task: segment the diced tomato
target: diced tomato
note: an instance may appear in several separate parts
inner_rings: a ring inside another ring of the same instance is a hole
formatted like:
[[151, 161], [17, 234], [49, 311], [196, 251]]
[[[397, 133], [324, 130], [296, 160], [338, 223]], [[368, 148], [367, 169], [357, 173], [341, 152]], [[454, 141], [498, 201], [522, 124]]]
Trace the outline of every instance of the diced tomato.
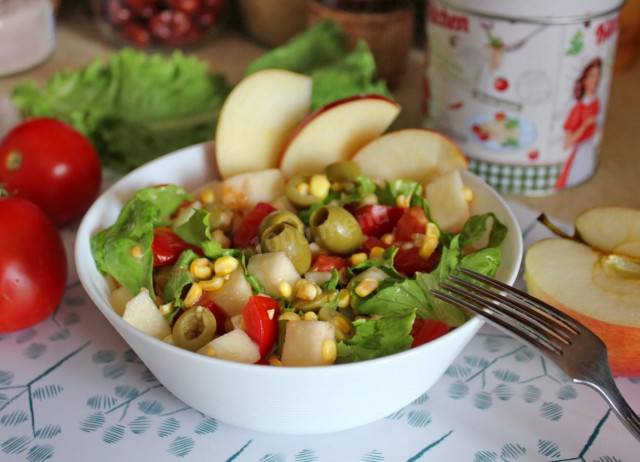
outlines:
[[405, 242], [413, 240], [413, 234], [425, 234], [428, 221], [424, 210], [418, 206], [413, 206], [406, 211], [398, 221], [394, 231], [395, 241], [398, 242]]
[[502, 121], [506, 119], [506, 114], [503, 112], [497, 112], [495, 115], [495, 120], [498, 121]]
[[232, 241], [235, 248], [245, 248], [250, 246], [254, 246], [258, 244], [258, 229], [261, 222], [268, 214], [276, 210], [276, 208], [269, 204], [260, 201], [244, 218], [234, 236]]
[[422, 258], [419, 253], [419, 247], [410, 245], [405, 246], [401, 245], [394, 259], [394, 266], [397, 271], [409, 277], [413, 277], [416, 272], [422, 272], [427, 273], [432, 271], [437, 265], [440, 258], [440, 254], [438, 251], [434, 251], [429, 258], [425, 259]]
[[159, 227], [154, 230], [154, 236], [152, 244], [153, 260], [153, 266], [171, 265], [175, 263], [180, 255], [185, 250], [190, 249], [201, 254], [201, 249], [186, 242], [177, 235], [169, 227]]
[[404, 208], [377, 204], [359, 206], [354, 214], [359, 223], [362, 230], [363, 234], [379, 237], [392, 231], [405, 212]]
[[411, 334], [413, 338], [412, 348], [422, 345], [444, 335], [450, 331], [446, 323], [436, 320], [416, 318], [412, 327]]
[[345, 258], [338, 256], [329, 255], [323, 254], [318, 254], [314, 259], [311, 265], [310, 271], [330, 272], [334, 269], [339, 270], [349, 266], [349, 261]]
[[216, 335], [222, 335], [226, 332], [225, 327], [225, 323], [227, 319], [227, 316], [223, 310], [210, 298], [205, 294], [197, 301], [197, 305], [205, 307], [211, 311], [214, 315], [216, 319]]
[[373, 236], [367, 236], [361, 247], [359, 251], [369, 254], [373, 247], [378, 247], [386, 248], [390, 247], [381, 240], [377, 237]]
[[245, 331], [250, 338], [258, 344], [261, 357], [264, 357], [274, 345], [277, 338], [279, 309], [279, 303], [274, 299], [269, 297], [257, 295], [252, 295], [242, 311], [242, 315], [245, 326]]

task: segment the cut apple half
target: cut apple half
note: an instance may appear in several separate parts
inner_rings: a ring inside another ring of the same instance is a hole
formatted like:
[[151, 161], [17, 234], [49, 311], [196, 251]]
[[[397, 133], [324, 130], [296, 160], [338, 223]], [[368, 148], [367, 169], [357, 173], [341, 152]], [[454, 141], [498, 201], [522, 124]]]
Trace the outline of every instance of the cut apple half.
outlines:
[[223, 104], [215, 134], [217, 167], [221, 177], [225, 179], [237, 174], [277, 167], [280, 153], [289, 135], [310, 111], [312, 79], [308, 76], [280, 69], [267, 69], [255, 73], [241, 80], [233, 89]]
[[400, 111], [400, 107], [396, 102], [379, 95], [367, 94], [350, 97], [336, 101], [316, 110], [302, 121], [290, 136], [282, 151], [280, 162], [280, 167], [285, 177], [290, 178], [298, 174], [321, 172], [327, 164], [338, 161], [348, 160], [366, 144], [380, 135], [393, 123]]
[[612, 372], [617, 376], [640, 376], [640, 302], [640, 279], [624, 277], [609, 269], [606, 262], [608, 255], [576, 241], [562, 238], [549, 238], [534, 243], [527, 252], [524, 260], [525, 272], [524, 276], [528, 292], [573, 317], [595, 332], [607, 345], [609, 359]]
[[587, 244], [601, 251], [628, 257], [632, 259], [640, 260], [640, 210], [618, 206], [595, 207], [580, 213], [577, 217], [575, 223], [576, 234]]
[[363, 174], [376, 178], [422, 180], [427, 183], [439, 176], [450, 171], [460, 169], [466, 169], [468, 165], [467, 158], [459, 147], [447, 137], [437, 132], [420, 128], [409, 128], [387, 133], [369, 143], [359, 150], [352, 159], [361, 165]]

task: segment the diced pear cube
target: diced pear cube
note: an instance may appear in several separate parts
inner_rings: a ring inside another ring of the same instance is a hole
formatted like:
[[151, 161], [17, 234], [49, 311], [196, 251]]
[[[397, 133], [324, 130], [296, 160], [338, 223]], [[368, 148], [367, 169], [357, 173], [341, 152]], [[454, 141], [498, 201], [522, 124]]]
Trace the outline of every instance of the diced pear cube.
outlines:
[[239, 362], [253, 364], [260, 360], [260, 355], [259, 346], [241, 329], [235, 329], [219, 337], [215, 338], [197, 351], [198, 353], [222, 359]]
[[141, 331], [158, 339], [163, 339], [171, 334], [171, 330], [160, 311], [151, 298], [147, 289], [142, 288], [140, 293], [127, 302], [123, 316], [124, 320]]
[[284, 366], [321, 366], [335, 363], [335, 328], [331, 323], [322, 321], [308, 321], [304, 320], [296, 321], [287, 321], [281, 361]]
[[229, 317], [240, 314], [247, 303], [252, 294], [252, 290], [251, 286], [245, 277], [243, 268], [240, 266], [229, 275], [229, 279], [225, 281], [221, 288], [213, 292], [207, 294], [225, 313]]
[[248, 272], [256, 277], [264, 289], [266, 294], [272, 297], [281, 297], [280, 289], [280, 285], [284, 282], [288, 283], [293, 288], [300, 277], [294, 265], [284, 252], [269, 252], [271, 253], [257, 254], [251, 257], [247, 265]]
[[462, 179], [458, 170], [454, 170], [440, 176], [426, 185], [425, 195], [429, 204], [431, 214], [434, 219], [444, 231], [456, 233], [460, 231], [470, 216], [470, 208], [464, 194], [464, 185]]

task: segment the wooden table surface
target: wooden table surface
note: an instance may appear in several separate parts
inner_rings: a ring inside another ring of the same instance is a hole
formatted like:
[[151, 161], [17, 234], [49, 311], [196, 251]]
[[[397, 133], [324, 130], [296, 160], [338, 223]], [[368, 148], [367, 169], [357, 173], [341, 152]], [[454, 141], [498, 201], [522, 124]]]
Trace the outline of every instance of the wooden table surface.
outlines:
[[[587, 208], [598, 205], [624, 205], [640, 208], [640, 58], [631, 67], [615, 73], [613, 80], [601, 151], [601, 163], [596, 175], [587, 183], [553, 195], [538, 197], [509, 196], [509, 198], [543, 212], [556, 219], [571, 224], [577, 213]], [[58, 18], [56, 49], [49, 59], [37, 67], [17, 75], [0, 78], [0, 97], [7, 97], [17, 82], [23, 79], [32, 79], [41, 84], [45, 82], [57, 71], [63, 68], [79, 68], [95, 57], [106, 57], [116, 49], [101, 38], [84, 9], [76, 7], [62, 8]], [[211, 70], [224, 72], [233, 83], [239, 80], [246, 65], [265, 51], [264, 47], [235, 30], [229, 30], [223, 35], [191, 52], [211, 64]], [[420, 84], [423, 71], [422, 54], [420, 50], [414, 50], [406, 73], [394, 94], [403, 108], [395, 127], [420, 126]]]

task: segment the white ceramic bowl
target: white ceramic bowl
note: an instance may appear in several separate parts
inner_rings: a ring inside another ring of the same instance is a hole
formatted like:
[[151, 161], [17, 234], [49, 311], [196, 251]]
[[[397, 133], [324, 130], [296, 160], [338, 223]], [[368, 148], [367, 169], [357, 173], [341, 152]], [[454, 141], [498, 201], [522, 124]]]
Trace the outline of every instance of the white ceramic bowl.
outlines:
[[[214, 145], [205, 144], [190, 147], [162, 157], [135, 170], [108, 189], [92, 206], [86, 214], [78, 230], [75, 251], [76, 264], [81, 282], [95, 304], [156, 377], [170, 392], [190, 406], [223, 422], [258, 431], [286, 434], [307, 434], [339, 431], [376, 421], [400, 409], [417, 398], [436, 382], [478, 330], [483, 322], [477, 318], [472, 319], [450, 333], [423, 346], [390, 356], [358, 363], [322, 367], [294, 368], [248, 365], [208, 357], [175, 347], [142, 333], [124, 321], [110, 307], [107, 283], [96, 268], [90, 252], [90, 236], [113, 223], [126, 200], [138, 189], [160, 183], [177, 183], [191, 190], [216, 177]], [[515, 280], [522, 256], [522, 237], [516, 219], [503, 200], [478, 177], [463, 171], [464, 182], [474, 191], [476, 212], [493, 211], [510, 229], [503, 247], [503, 261], [497, 277], [511, 284]]]

